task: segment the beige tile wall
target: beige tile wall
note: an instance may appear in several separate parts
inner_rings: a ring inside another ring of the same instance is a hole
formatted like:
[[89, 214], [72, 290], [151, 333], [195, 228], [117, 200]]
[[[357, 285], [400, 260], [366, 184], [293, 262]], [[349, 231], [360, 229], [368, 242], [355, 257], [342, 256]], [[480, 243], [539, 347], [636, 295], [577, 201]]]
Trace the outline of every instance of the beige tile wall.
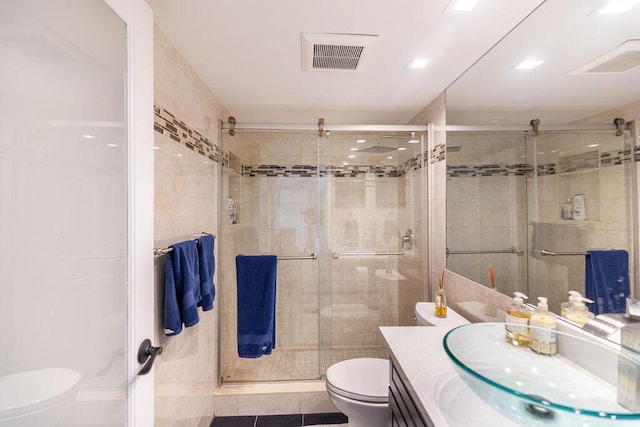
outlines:
[[[155, 377], [155, 426], [183, 426], [208, 425], [212, 418], [214, 410], [214, 394], [217, 383], [217, 322], [218, 298], [214, 303], [214, 310], [205, 312], [199, 311], [200, 323], [173, 337], [165, 337], [162, 324], [162, 313], [164, 266], [164, 257], [156, 258], [156, 339], [164, 349], [154, 365]], [[155, 247], [163, 247], [187, 239], [202, 231], [217, 233], [217, 209], [218, 165], [162, 134], [155, 132], [155, 168]], [[191, 128], [196, 130], [214, 144], [218, 143], [218, 119], [228, 116], [226, 111], [195, 74], [158, 28], [155, 28], [154, 51], [155, 102], [172, 113]]]

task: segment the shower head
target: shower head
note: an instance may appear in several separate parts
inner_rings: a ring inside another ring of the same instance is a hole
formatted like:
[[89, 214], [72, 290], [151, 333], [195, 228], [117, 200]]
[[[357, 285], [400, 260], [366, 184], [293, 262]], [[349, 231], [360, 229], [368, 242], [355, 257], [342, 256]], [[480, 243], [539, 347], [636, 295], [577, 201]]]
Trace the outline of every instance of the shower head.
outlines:
[[396, 147], [382, 146], [382, 139], [394, 139], [409, 140], [409, 142], [413, 141], [415, 137], [415, 132], [411, 132], [411, 136], [409, 137], [399, 136], [383, 135], [378, 138], [378, 143], [376, 146], [368, 147], [363, 149], [359, 149], [358, 152], [373, 153], [380, 154], [398, 150], [398, 148]]
[[392, 151], [397, 151], [397, 148], [393, 147], [381, 146], [383, 145], [379, 144], [378, 145], [361, 149], [358, 150], [358, 152], [370, 153], [374, 153], [379, 154], [386, 153]]

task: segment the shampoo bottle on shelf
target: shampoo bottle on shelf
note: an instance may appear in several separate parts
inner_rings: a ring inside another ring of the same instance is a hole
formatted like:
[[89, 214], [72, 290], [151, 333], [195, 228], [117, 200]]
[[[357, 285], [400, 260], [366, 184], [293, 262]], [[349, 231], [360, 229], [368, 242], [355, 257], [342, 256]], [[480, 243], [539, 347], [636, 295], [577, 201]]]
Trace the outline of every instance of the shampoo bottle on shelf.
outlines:
[[557, 350], [556, 330], [557, 326], [556, 316], [548, 311], [547, 297], [538, 297], [538, 301], [537, 310], [531, 314], [530, 321], [530, 342], [529, 347], [537, 353], [552, 356], [556, 354]]
[[586, 215], [585, 198], [583, 194], [575, 194], [573, 201], [573, 220], [586, 220]]
[[514, 295], [513, 303], [507, 307], [506, 318], [506, 341], [510, 344], [517, 346], [528, 347], [530, 340], [529, 323], [531, 312], [529, 308], [525, 306], [523, 300], [529, 298], [521, 292], [515, 292]]
[[567, 200], [562, 206], [561, 218], [564, 219], [573, 219], [573, 203], [570, 197]]

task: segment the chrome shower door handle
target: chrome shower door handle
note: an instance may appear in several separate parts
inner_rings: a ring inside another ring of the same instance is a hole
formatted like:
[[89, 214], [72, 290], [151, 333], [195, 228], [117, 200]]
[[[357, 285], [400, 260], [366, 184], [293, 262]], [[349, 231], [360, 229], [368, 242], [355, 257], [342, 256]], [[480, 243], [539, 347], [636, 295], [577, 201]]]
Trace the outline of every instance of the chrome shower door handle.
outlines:
[[156, 357], [157, 356], [162, 353], [162, 347], [153, 347], [149, 339], [145, 339], [141, 344], [138, 351], [138, 356], [137, 358], [139, 363], [144, 365], [137, 375], [145, 375], [149, 373]]

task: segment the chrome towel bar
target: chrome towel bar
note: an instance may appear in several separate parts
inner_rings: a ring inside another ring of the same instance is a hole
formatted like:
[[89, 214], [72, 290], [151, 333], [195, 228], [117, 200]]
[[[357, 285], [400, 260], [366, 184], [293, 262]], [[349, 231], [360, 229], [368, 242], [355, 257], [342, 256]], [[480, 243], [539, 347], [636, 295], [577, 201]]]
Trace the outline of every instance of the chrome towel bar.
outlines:
[[404, 251], [402, 252], [386, 252], [382, 253], [368, 252], [350, 252], [346, 253], [334, 252], [333, 251], [332, 256], [334, 259], [338, 259], [343, 256], [401, 256], [408, 257], [408, 252]]
[[[166, 254], [173, 251], [173, 248], [169, 247], [165, 248], [155, 248], [153, 249], [153, 253], [154, 257], [158, 257]], [[216, 236], [217, 235], [209, 233], [205, 232], [202, 232], [199, 234], [191, 236], [197, 239], [198, 238], [207, 235], [211, 235], [215, 240]]]
[[508, 253], [515, 254], [518, 256], [524, 255], [524, 251], [515, 247], [510, 247], [512, 248], [501, 250], [503, 249], [491, 250], [470, 250], [454, 251], [450, 251], [447, 247], [446, 252], [447, 258], [451, 254], [495, 254]]

